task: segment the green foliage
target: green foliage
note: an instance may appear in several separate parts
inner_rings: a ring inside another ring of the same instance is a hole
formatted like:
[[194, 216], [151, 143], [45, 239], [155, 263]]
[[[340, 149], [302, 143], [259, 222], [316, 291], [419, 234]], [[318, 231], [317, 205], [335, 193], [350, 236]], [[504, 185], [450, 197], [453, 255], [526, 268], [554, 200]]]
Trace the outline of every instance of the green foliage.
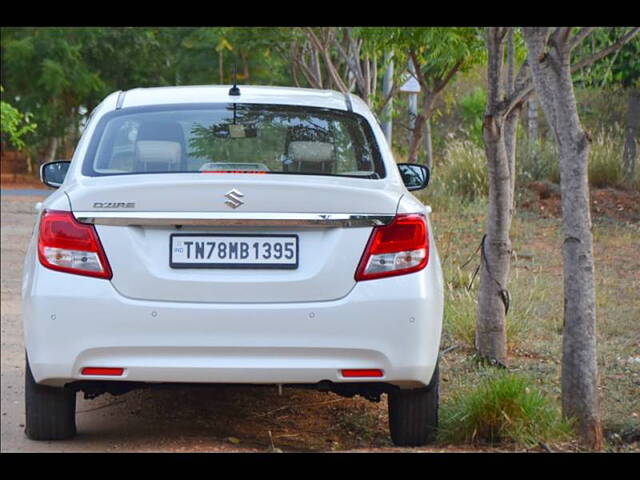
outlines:
[[[578, 86], [603, 88], [608, 87], [620, 87], [627, 88], [640, 86], [640, 36], [636, 36], [617, 51], [575, 74], [575, 81]], [[628, 32], [629, 27], [598, 27], [591, 33], [589, 37], [578, 46], [573, 55], [576, 60], [589, 56], [614, 43], [623, 35]]]
[[558, 408], [526, 377], [506, 372], [498, 372], [487, 370], [482, 381], [476, 388], [457, 392], [452, 399], [444, 404], [441, 413], [439, 440], [444, 443], [496, 444], [501, 443], [514, 443], [520, 445], [533, 446], [543, 442], [568, 440], [571, 436], [571, 425], [562, 419]]
[[483, 43], [480, 29], [465, 27], [404, 27], [400, 28], [384, 27], [363, 27], [357, 30], [358, 35], [366, 40], [366, 47], [370, 50], [382, 52], [393, 50], [396, 57], [397, 64], [402, 65], [407, 64], [409, 51], [414, 51], [423, 67], [422, 71], [426, 77], [435, 81], [443, 76], [458, 62], [462, 63], [461, 71], [466, 71], [471, 65], [482, 61], [484, 53]]
[[460, 99], [459, 104], [460, 111], [464, 122], [464, 129], [467, 133], [468, 137], [479, 146], [483, 146], [483, 119], [486, 106], [486, 92], [483, 87], [478, 86], [471, 92]]
[[[37, 124], [30, 122], [30, 114], [23, 114], [9, 103], [1, 100], [0, 105], [0, 111], [1, 115], [0, 122], [2, 138], [12, 144], [18, 150], [24, 150], [25, 144], [23, 139], [26, 134], [33, 132], [37, 128]], [[0, 87], [0, 93], [4, 89]]]
[[[466, 27], [362, 27], [354, 30], [354, 34], [364, 41], [363, 47], [365, 51], [377, 54], [380, 58], [390, 51], [394, 52], [394, 84], [402, 83], [411, 52], [415, 54], [429, 89], [435, 89], [448, 73], [456, 64], [460, 64], [458, 72], [462, 73], [467, 71], [475, 65], [484, 61], [486, 57], [481, 29]], [[373, 109], [378, 110], [383, 100], [379, 96], [373, 99]], [[379, 72], [384, 72], [384, 64]]]
[[15, 107], [32, 115], [39, 127], [35, 139], [43, 142], [50, 137], [62, 137], [67, 133], [74, 115], [74, 111], [80, 105], [94, 105], [105, 92], [105, 84], [96, 71], [87, 62], [85, 56], [86, 42], [93, 33], [92, 29], [34, 28], [2, 28], [2, 63], [3, 79], [8, 96], [15, 100]]
[[[219, 84], [221, 67], [223, 80], [230, 82], [233, 65], [237, 64], [239, 81], [251, 79], [256, 83], [269, 84], [288, 84], [288, 66], [282, 57], [273, 53], [275, 49], [283, 45], [291, 34], [291, 29], [222, 27], [208, 28], [185, 27], [165, 28], [133, 27], [47, 28], [3, 28], [1, 32], [2, 63], [3, 81], [9, 97], [15, 100], [16, 108], [31, 115], [39, 127], [31, 142], [41, 147], [52, 137], [75, 137], [84, 115], [88, 114], [105, 96], [114, 91], [134, 88], [183, 84]], [[224, 48], [215, 50], [221, 44]]]

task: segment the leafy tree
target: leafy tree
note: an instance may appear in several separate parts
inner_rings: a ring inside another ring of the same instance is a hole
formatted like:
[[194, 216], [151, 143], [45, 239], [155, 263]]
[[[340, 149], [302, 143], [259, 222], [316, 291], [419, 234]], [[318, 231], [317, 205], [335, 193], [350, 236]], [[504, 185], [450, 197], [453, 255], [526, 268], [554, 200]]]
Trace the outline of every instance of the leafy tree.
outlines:
[[563, 270], [565, 294], [561, 382], [563, 415], [576, 419], [577, 432], [582, 443], [594, 449], [602, 449], [602, 429], [600, 421], [596, 348], [596, 314], [593, 241], [589, 204], [588, 177], [589, 137], [581, 125], [575, 98], [572, 75], [576, 69], [586, 66], [618, 50], [640, 32], [640, 28], [626, 29], [618, 39], [597, 52], [572, 63], [572, 54], [581, 43], [594, 32], [595, 28], [545, 27], [527, 27], [522, 29], [528, 48], [528, 60], [535, 89], [548, 122], [554, 133], [558, 145], [561, 180], [562, 220], [564, 233], [563, 250]]
[[[414, 66], [415, 76], [421, 87], [421, 100], [413, 129], [408, 158], [409, 162], [416, 162], [421, 146], [426, 123], [434, 113], [436, 101], [457, 74], [465, 71], [485, 58], [482, 37], [478, 29], [458, 27], [452, 28], [417, 27], [413, 28], [362, 28], [358, 33], [368, 41], [368, 48], [372, 51], [394, 51], [396, 65], [407, 65], [410, 61]], [[389, 95], [381, 101], [380, 109], [400, 89], [404, 69], [397, 69], [396, 79]]]
[[[24, 114], [7, 102], [1, 100], [0, 107], [1, 118], [0, 121], [3, 144], [5, 141], [13, 145], [18, 150], [23, 150], [26, 146], [23, 138], [28, 133], [35, 131], [37, 124], [30, 122], [30, 114]], [[0, 86], [0, 93], [5, 90]]]
[[34, 139], [36, 148], [46, 142], [48, 161], [54, 158], [60, 139], [68, 134], [70, 130], [77, 126], [75, 122], [79, 106], [93, 104], [105, 90], [105, 84], [96, 71], [90, 67], [85, 58], [85, 42], [90, 31], [86, 29], [42, 28], [13, 28], [2, 30], [2, 64], [3, 76], [8, 96], [15, 100], [17, 108], [30, 114], [35, 118], [39, 126], [37, 134]]

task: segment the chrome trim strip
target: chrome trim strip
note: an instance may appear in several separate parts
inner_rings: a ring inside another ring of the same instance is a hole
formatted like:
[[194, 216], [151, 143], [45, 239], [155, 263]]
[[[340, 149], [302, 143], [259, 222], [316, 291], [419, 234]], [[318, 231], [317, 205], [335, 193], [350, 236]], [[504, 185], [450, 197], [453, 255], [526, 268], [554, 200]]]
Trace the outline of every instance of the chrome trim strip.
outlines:
[[244, 212], [240, 213], [232, 212], [146, 212], [92, 211], [90, 212], [73, 212], [76, 219], [80, 222], [101, 225], [140, 226], [173, 226], [177, 225], [194, 226], [275, 226], [298, 227], [355, 227], [388, 225], [393, 219], [395, 215], [381, 214], [355, 214], [339, 213], [325, 214], [303, 213], [252, 213]]

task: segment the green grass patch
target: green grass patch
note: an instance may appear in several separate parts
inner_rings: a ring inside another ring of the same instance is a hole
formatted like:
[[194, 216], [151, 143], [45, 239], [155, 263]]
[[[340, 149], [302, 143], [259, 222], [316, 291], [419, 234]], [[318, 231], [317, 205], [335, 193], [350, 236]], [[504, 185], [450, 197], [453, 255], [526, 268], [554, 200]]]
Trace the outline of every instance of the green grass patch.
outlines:
[[498, 372], [487, 370], [488, 374], [477, 387], [458, 392], [442, 406], [439, 435], [439, 442], [447, 444], [454, 443], [493, 445], [500, 444], [515, 444], [530, 447], [542, 442], [562, 442], [570, 439], [572, 432], [571, 424], [563, 419], [557, 406], [546, 396], [527, 377], [506, 372]]

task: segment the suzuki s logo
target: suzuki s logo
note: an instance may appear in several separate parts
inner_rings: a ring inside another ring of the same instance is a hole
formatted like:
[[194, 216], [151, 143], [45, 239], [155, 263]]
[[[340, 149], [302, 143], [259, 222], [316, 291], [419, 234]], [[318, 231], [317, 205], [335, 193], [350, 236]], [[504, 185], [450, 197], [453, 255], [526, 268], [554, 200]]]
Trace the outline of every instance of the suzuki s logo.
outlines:
[[225, 204], [234, 209], [235, 209], [244, 204], [244, 202], [240, 199], [245, 196], [239, 191], [235, 189], [230, 190], [232, 191], [227, 192], [224, 196], [228, 199]]

